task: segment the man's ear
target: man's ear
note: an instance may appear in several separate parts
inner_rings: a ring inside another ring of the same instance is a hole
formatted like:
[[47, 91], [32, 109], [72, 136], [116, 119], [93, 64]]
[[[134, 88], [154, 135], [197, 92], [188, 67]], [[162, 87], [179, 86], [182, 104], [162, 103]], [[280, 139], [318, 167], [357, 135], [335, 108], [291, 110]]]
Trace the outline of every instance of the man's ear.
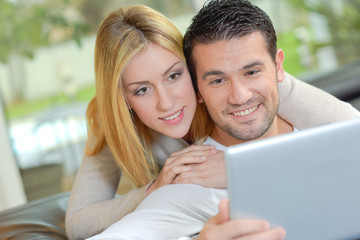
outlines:
[[200, 93], [197, 93], [197, 99], [198, 103], [204, 103], [204, 101]]
[[278, 49], [277, 53], [276, 54], [276, 58], [275, 60], [276, 64], [276, 68], [278, 80], [278, 82], [282, 82], [284, 80], [285, 76], [284, 68], [283, 67], [284, 53], [282, 49]]

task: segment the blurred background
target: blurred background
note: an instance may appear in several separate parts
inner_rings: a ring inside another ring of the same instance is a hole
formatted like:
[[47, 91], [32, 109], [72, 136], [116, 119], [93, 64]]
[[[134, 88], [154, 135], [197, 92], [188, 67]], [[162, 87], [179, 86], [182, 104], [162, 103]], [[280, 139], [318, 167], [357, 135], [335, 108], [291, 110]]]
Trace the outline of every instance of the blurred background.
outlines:
[[[22, 203], [57, 193], [71, 190], [75, 175], [82, 159], [87, 134], [85, 118], [86, 105], [95, 94], [93, 61], [95, 38], [98, 27], [107, 14], [123, 5], [136, 4], [145, 4], [161, 12], [171, 19], [180, 30], [184, 33], [192, 18], [205, 1], [201, 0], [79, 0], [0, 0], [0, 140], [0, 200], [0, 210]], [[267, 12], [275, 25], [278, 37], [278, 47], [283, 49], [285, 53], [284, 70], [299, 78], [321, 88], [352, 104], [360, 111], [360, 0], [253, 0], [252, 2]]]

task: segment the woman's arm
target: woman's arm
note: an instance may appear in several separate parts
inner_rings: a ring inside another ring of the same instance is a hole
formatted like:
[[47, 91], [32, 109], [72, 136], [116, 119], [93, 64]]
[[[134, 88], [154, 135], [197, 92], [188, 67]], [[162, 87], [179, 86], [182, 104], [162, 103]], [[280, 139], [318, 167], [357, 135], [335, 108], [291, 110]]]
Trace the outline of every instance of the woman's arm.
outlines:
[[285, 80], [279, 84], [279, 91], [280, 99], [279, 110], [278, 112], [281, 117], [299, 129], [304, 129], [330, 123], [349, 119], [359, 117], [359, 112], [354, 109], [350, 104], [347, 104], [322, 90], [311, 85], [301, 81], [286, 73], [285, 76]]
[[[66, 214], [66, 228], [68, 239], [84, 239], [99, 233], [109, 226], [121, 219], [135, 209], [145, 197], [145, 192], [150, 183], [138, 189], [133, 190], [126, 194], [115, 197], [121, 175], [121, 170], [116, 163], [109, 148], [105, 147], [100, 153], [95, 156], [85, 156], [78, 171], [72, 191]], [[178, 139], [174, 139], [161, 135], [159, 135], [152, 145], [153, 151], [161, 166], [171, 153], [181, 150], [189, 145], [185, 142]]]
[[102, 152], [95, 156], [85, 156], [78, 171], [75, 182], [72, 189], [71, 195], [66, 214], [66, 231], [69, 239], [83, 239], [99, 233], [112, 224], [134, 210], [145, 197], [145, 190], [146, 186], [133, 190], [126, 194], [115, 197], [121, 175], [121, 171], [115, 162], [109, 149], [106, 146]]

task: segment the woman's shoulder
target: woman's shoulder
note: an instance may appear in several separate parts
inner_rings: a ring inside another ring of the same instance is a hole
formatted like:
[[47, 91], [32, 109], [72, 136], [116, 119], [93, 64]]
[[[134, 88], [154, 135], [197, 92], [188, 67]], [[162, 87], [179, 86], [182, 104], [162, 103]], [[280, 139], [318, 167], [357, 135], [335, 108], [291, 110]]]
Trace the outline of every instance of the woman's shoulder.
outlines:
[[158, 132], [155, 136], [155, 140], [152, 145], [152, 149], [155, 156], [158, 159], [162, 162], [172, 153], [180, 150], [184, 148], [189, 146], [189, 144], [182, 139], [174, 139], [159, 133]]

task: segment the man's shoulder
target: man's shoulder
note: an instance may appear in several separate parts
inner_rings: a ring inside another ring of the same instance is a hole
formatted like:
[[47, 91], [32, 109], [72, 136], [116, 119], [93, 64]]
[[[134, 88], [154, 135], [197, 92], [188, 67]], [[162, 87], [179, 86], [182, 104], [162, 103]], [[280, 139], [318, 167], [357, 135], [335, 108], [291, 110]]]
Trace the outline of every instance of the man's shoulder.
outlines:
[[213, 145], [217, 148], [216, 149], [225, 151], [227, 148], [227, 147], [219, 143], [213, 139], [209, 136], [208, 136], [204, 142], [203, 145]]

